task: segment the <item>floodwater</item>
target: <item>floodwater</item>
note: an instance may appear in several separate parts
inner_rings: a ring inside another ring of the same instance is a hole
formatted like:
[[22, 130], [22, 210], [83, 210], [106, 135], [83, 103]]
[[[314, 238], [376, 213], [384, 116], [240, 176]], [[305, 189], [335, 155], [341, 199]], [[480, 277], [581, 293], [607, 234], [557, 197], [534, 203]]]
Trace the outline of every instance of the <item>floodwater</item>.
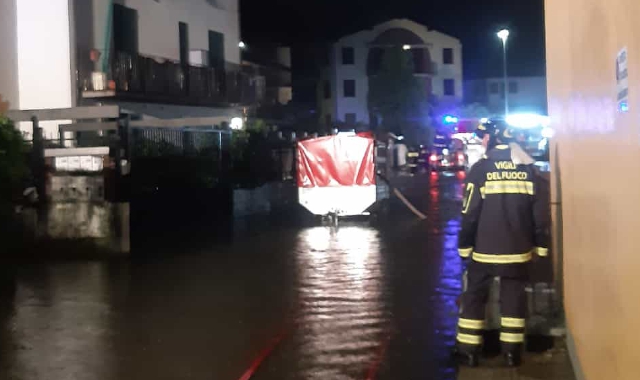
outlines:
[[421, 222], [400, 207], [376, 228], [362, 221], [346, 222], [337, 229], [322, 226], [302, 227], [280, 225], [227, 243], [198, 248], [176, 246], [174, 254], [155, 257], [149, 253], [131, 260], [37, 264], [18, 267], [12, 286], [4, 286], [0, 307], [0, 379], [156, 380], [173, 379], [259, 380], [274, 379], [455, 379], [456, 375], [448, 353], [454, 342], [456, 299], [461, 290], [461, 269], [456, 247], [462, 189], [459, 177], [440, 175], [407, 180], [406, 192], [430, 218]]

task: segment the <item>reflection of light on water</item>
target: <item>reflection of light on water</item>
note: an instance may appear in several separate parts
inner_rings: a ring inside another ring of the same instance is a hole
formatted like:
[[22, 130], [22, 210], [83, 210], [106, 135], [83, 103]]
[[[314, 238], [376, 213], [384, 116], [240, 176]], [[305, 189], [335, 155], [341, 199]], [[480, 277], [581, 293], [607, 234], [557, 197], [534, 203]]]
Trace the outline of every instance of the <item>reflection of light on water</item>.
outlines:
[[16, 356], [17, 368], [28, 369], [31, 378], [68, 378], [68, 373], [85, 374], [87, 378], [94, 378], [98, 374], [104, 378], [112, 378], [112, 372], [115, 367], [108, 354], [110, 349], [108, 330], [110, 318], [110, 306], [107, 292], [108, 278], [107, 267], [99, 262], [86, 264], [49, 267], [36, 281], [21, 285], [17, 297], [12, 333], [17, 341], [30, 349], [18, 350]]
[[371, 241], [378, 238], [372, 229], [357, 228], [353, 227], [338, 230], [337, 237], [338, 248], [345, 251], [345, 257], [346, 267], [351, 277], [362, 285], [362, 281], [367, 271], [366, 266], [369, 258], [372, 253]]
[[[441, 352], [448, 352], [447, 347], [452, 346], [455, 342], [455, 336], [457, 319], [456, 315], [458, 311], [456, 301], [462, 290], [462, 267], [457, 248], [458, 244], [458, 235], [461, 225], [459, 214], [455, 214], [443, 220], [442, 239], [442, 248], [443, 256], [441, 264], [437, 288], [439, 294], [438, 299], [439, 321], [438, 323], [443, 345]], [[450, 202], [459, 202], [463, 195], [463, 190], [460, 179], [449, 183], [444, 191], [452, 195], [445, 198]]]
[[[447, 356], [455, 342], [455, 338], [457, 319], [457, 299], [462, 289], [462, 268], [457, 249], [458, 241], [458, 234], [460, 227], [460, 210], [463, 193], [463, 178], [443, 178], [431, 190], [431, 196], [429, 206], [430, 213], [429, 218], [431, 231], [437, 231], [438, 243], [437, 251], [442, 252], [436, 288], [437, 293], [434, 298], [434, 328], [438, 337], [434, 342], [434, 354], [444, 361], [448, 360]], [[443, 375], [437, 378], [445, 378]]]
[[301, 233], [297, 254], [300, 277], [299, 288], [301, 307], [299, 324], [300, 328], [302, 361], [300, 379], [342, 379], [361, 378], [363, 369], [374, 360], [381, 336], [387, 324], [386, 307], [382, 301], [383, 278], [380, 255], [380, 245], [377, 230], [356, 226], [346, 226], [337, 230], [321, 227], [308, 229]]
[[322, 227], [316, 227], [305, 230], [302, 237], [308, 245], [312, 253], [313, 252], [325, 252], [329, 249], [331, 241], [331, 229]]

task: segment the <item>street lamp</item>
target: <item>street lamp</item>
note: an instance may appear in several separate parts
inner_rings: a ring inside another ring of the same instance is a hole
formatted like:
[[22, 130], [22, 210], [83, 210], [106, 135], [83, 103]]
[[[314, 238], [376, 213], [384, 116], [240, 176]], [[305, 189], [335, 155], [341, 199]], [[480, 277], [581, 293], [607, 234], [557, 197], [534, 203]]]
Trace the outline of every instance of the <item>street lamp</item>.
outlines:
[[507, 40], [509, 36], [509, 29], [501, 29], [496, 35], [502, 40], [503, 50], [503, 63], [504, 85], [504, 90], [505, 112], [505, 117], [509, 114], [508, 93], [508, 85], [507, 62]]
[[243, 128], [244, 122], [242, 118], [238, 117], [233, 117], [230, 121], [230, 128], [233, 130], [242, 130]]

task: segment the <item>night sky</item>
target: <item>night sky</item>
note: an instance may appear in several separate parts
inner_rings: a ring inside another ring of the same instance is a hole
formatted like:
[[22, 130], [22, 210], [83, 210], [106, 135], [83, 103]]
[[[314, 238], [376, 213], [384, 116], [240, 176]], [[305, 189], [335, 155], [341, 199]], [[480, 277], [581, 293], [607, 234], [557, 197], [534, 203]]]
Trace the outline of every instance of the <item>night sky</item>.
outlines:
[[250, 44], [282, 43], [293, 47], [294, 79], [312, 75], [315, 66], [314, 57], [309, 51], [344, 36], [394, 18], [408, 18], [425, 25], [430, 29], [435, 29], [459, 38], [463, 45], [465, 79], [493, 76], [500, 76], [502, 72], [502, 46], [495, 33], [504, 26], [512, 31], [508, 41], [510, 75], [544, 75], [545, 70], [544, 35], [544, 17], [543, 0], [342, 0], [240, 0], [242, 39]]

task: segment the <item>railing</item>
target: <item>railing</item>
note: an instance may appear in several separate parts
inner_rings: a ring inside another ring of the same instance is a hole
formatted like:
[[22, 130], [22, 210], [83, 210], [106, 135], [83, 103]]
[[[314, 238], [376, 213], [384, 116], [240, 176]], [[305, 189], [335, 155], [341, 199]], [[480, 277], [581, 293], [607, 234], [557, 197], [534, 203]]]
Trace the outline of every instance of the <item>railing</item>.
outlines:
[[[242, 71], [238, 68], [229, 70], [185, 65], [174, 61], [124, 52], [116, 52], [111, 61], [108, 77], [112, 82], [110, 86], [90, 78], [80, 78], [86, 98], [90, 90], [92, 97], [100, 97], [105, 89], [115, 91], [115, 96], [121, 96], [153, 101], [154, 100], [175, 103], [201, 105], [230, 104], [250, 104], [256, 101], [256, 89], [255, 82], [250, 74]], [[85, 76], [92, 74], [84, 72]]]

